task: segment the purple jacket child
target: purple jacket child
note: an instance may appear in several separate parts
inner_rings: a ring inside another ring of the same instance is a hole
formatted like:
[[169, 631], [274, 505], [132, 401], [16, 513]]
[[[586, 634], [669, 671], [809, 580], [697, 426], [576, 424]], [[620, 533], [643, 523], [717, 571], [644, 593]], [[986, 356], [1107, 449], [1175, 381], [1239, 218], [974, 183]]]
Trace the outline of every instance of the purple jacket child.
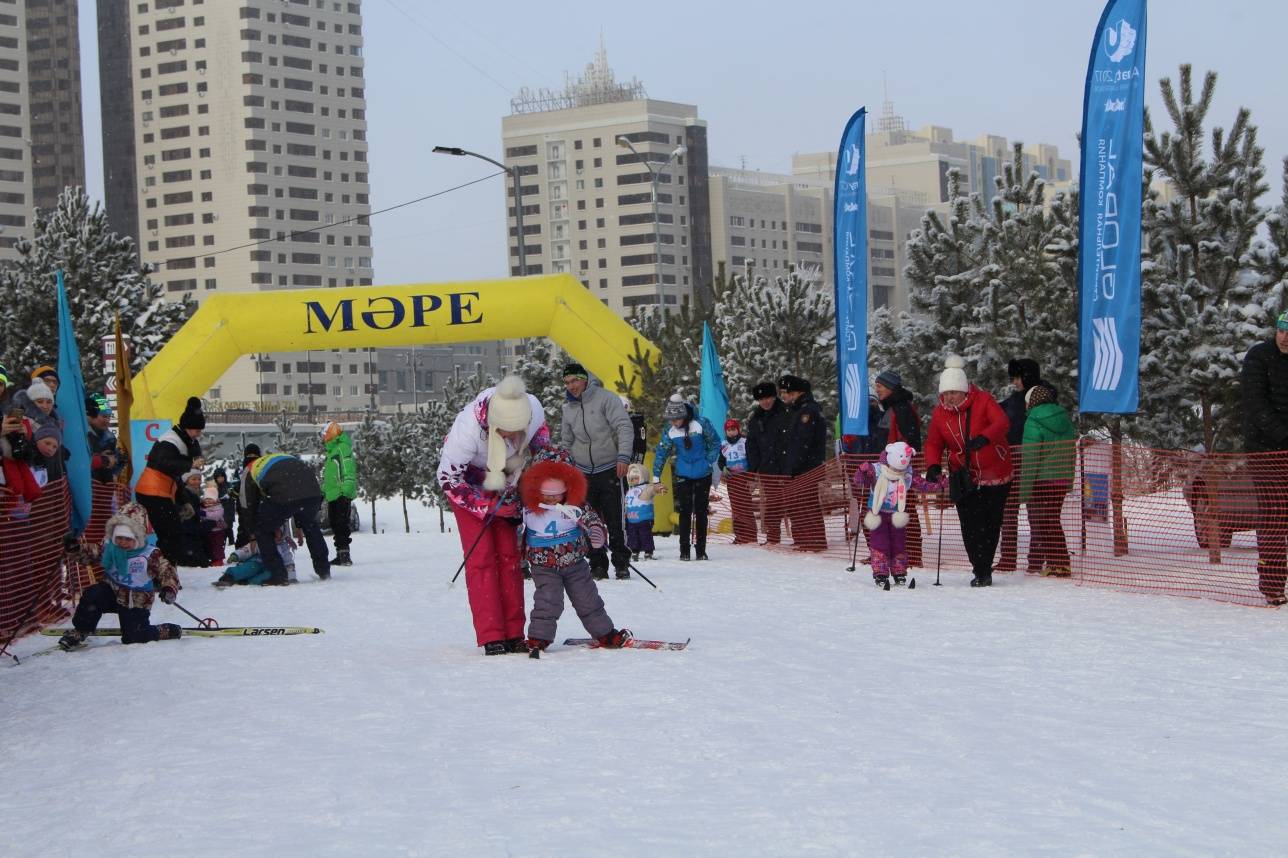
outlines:
[[892, 575], [896, 584], [903, 585], [908, 565], [905, 530], [910, 514], [905, 508], [910, 487], [927, 493], [943, 489], [944, 477], [932, 483], [914, 473], [911, 464], [916, 451], [905, 442], [900, 441], [888, 445], [875, 463], [860, 463], [853, 479], [856, 492], [861, 493], [871, 489], [863, 525], [869, 530], [868, 542], [871, 554], [870, 562], [875, 584], [884, 588]]

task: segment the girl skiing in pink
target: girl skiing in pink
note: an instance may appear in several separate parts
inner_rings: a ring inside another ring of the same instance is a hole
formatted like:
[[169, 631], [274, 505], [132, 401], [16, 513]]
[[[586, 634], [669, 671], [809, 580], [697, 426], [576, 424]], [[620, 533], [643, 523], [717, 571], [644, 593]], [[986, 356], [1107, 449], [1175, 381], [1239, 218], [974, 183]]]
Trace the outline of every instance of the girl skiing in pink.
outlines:
[[892, 576], [896, 585], [905, 585], [908, 565], [905, 529], [910, 519], [906, 505], [909, 487], [924, 492], [942, 490], [945, 480], [931, 482], [917, 475], [911, 467], [916, 450], [904, 442], [900, 441], [888, 445], [875, 463], [867, 462], [860, 463], [853, 479], [856, 491], [861, 492], [871, 487], [864, 525], [867, 529], [874, 583], [880, 587], [886, 587]]

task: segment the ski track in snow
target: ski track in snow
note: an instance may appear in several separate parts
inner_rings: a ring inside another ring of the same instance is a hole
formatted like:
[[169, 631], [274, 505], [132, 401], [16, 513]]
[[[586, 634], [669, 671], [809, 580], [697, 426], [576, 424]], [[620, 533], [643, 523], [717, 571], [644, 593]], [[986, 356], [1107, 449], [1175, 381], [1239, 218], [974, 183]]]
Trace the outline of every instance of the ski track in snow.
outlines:
[[[9, 787], [0, 828], [0, 855], [13, 856], [96, 854], [491, 856], [952, 854], [1212, 855], [1280, 853], [1288, 827], [1281, 804], [1288, 791], [1288, 751], [1278, 738], [1288, 705], [1285, 619], [1281, 612], [1080, 587], [1061, 581], [998, 575], [993, 590], [971, 591], [964, 575], [914, 571], [917, 589], [878, 592], [865, 569], [846, 574], [843, 563], [713, 543], [710, 563], [663, 560], [637, 564], [664, 592], [637, 580], [599, 582], [612, 619], [643, 637], [694, 640], [686, 652], [595, 651], [554, 646], [538, 662], [519, 656], [485, 658], [474, 646], [464, 586], [446, 587], [462, 555], [456, 534], [437, 534], [437, 513], [419, 508], [412, 534], [354, 535], [355, 564], [324, 584], [313, 579], [305, 550], [297, 553], [301, 587], [214, 589], [217, 570], [185, 569], [180, 603], [225, 625], [318, 625], [325, 635], [266, 639], [196, 639], [129, 647], [101, 637], [90, 650], [0, 667], [0, 768]], [[573, 611], [565, 608], [557, 639], [584, 635]], [[14, 645], [20, 657], [54, 643], [39, 635]], [[191, 622], [176, 609], [157, 604], [153, 621]], [[661, 539], [658, 557], [675, 558], [676, 540]], [[389, 503], [382, 520], [401, 528], [401, 513]]]

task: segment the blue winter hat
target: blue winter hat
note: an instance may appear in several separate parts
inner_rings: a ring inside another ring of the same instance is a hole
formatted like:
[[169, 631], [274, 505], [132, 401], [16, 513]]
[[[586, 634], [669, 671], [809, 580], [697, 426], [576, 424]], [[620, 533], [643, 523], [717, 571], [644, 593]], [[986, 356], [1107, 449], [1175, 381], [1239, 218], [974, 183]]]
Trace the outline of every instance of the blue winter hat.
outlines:
[[1288, 331], [1288, 310], [1278, 316], [1276, 324], [1276, 329], [1280, 331]]

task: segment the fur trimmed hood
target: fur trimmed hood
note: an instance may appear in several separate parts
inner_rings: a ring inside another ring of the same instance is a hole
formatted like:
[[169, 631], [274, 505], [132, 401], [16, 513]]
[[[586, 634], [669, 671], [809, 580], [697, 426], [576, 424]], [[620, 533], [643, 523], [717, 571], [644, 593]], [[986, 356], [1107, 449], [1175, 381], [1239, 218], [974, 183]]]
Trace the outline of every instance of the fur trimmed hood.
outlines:
[[106, 522], [104, 530], [106, 541], [110, 542], [115, 528], [122, 525], [131, 529], [134, 533], [137, 547], [141, 547], [146, 543], [148, 524], [147, 514], [143, 506], [136, 502], [130, 502], [125, 505]]
[[529, 509], [535, 510], [540, 508], [541, 498], [540, 486], [544, 480], [553, 478], [564, 482], [568, 489], [564, 503], [579, 507], [584, 505], [588, 491], [586, 478], [580, 469], [556, 460], [546, 460], [534, 463], [525, 470], [519, 482], [520, 496], [524, 506]]

